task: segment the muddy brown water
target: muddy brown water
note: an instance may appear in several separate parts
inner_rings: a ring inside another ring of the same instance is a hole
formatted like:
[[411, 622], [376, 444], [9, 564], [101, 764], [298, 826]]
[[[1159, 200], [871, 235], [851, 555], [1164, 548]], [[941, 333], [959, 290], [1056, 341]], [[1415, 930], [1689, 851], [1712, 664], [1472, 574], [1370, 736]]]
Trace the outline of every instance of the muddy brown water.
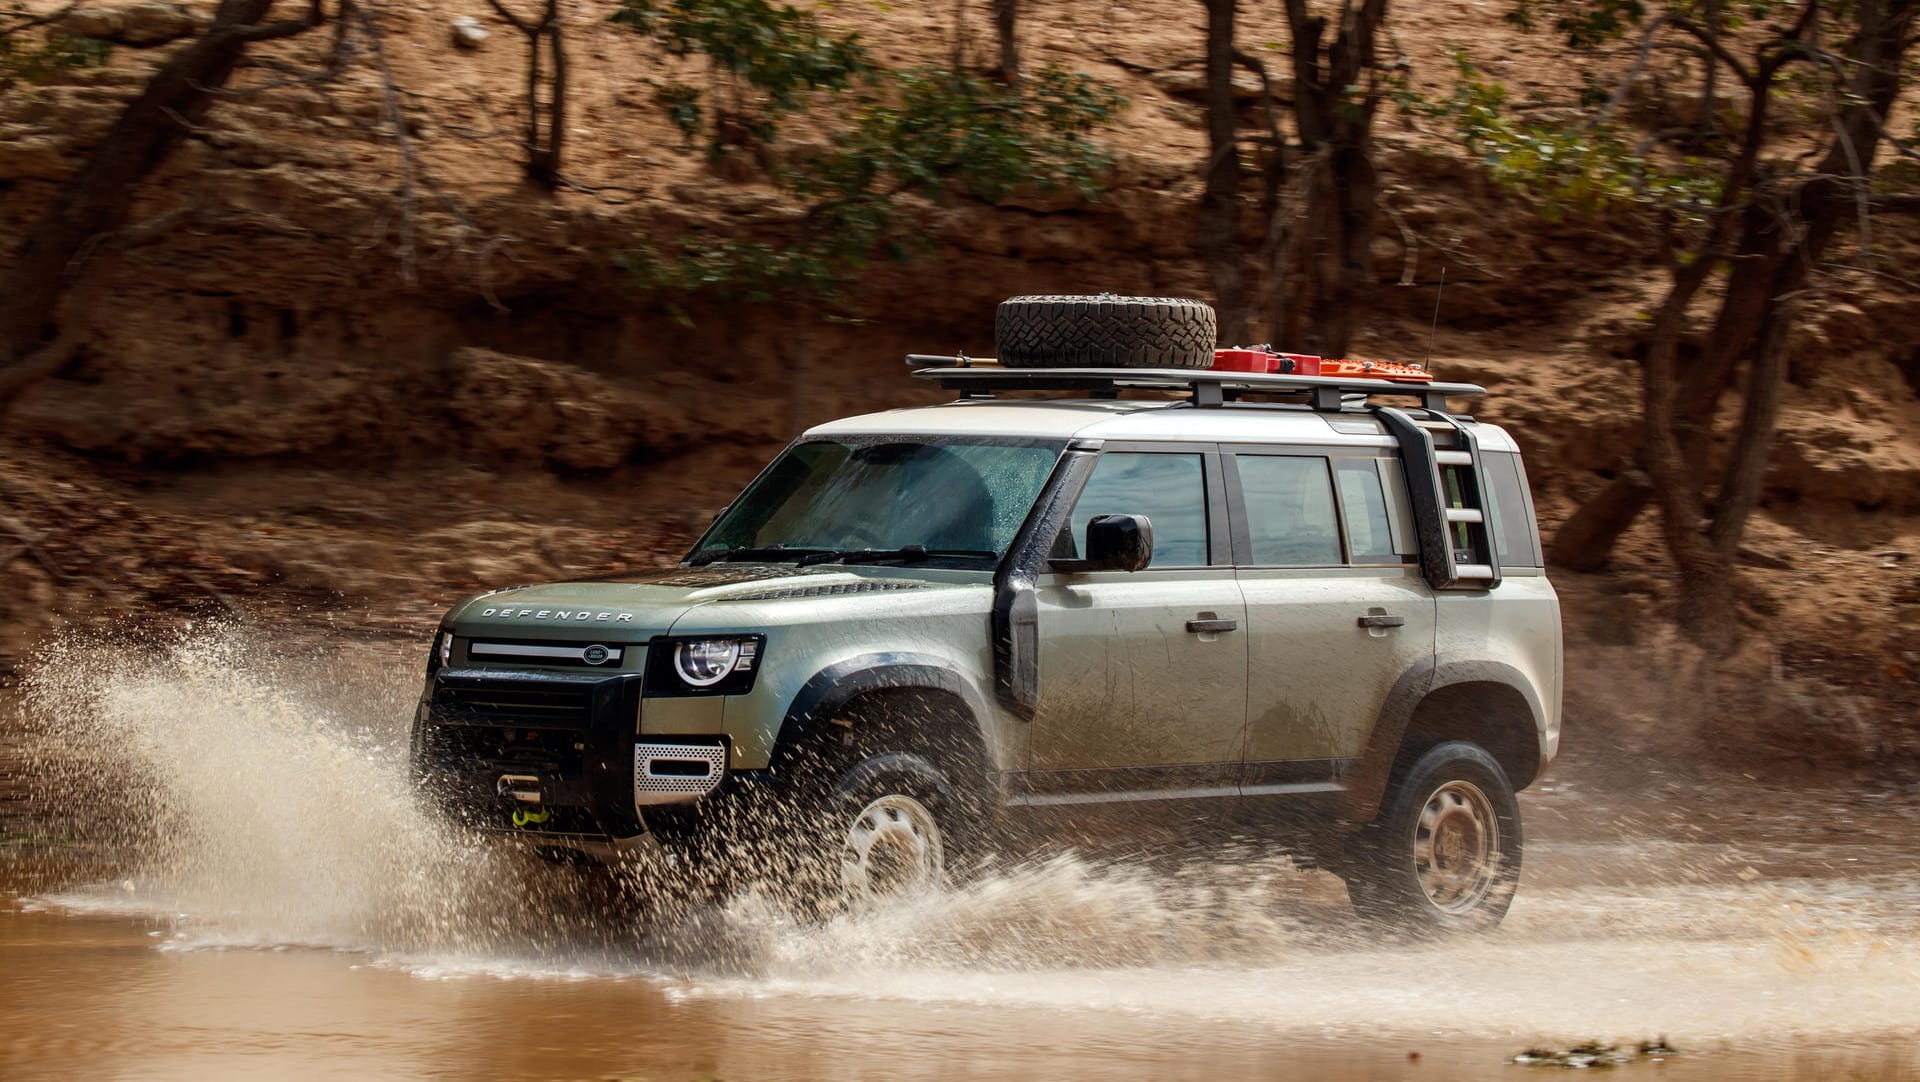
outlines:
[[1024, 856], [964, 888], [810, 924], [752, 892], [713, 902], [649, 893], [662, 868], [628, 869], [625, 892], [448, 831], [414, 808], [401, 773], [402, 717], [417, 686], [415, 660], [372, 649], [263, 648], [259, 636], [212, 629], [166, 647], [63, 647], [52, 652], [13, 701], [12, 746], [0, 753], [18, 798], [0, 807], [0, 1078], [532, 1078], [787, 1079], [1110, 1078], [1519, 1079], [1545, 1071], [1506, 1062], [1524, 1047], [1668, 1038], [1680, 1056], [1618, 1068], [1626, 1077], [1757, 1080], [1920, 1078], [1920, 806], [1896, 793], [1775, 791], [1739, 783], [1642, 780], [1628, 796], [1564, 774], [1522, 797], [1530, 841], [1523, 884], [1507, 923], [1493, 935], [1429, 945], [1383, 942], [1351, 924], [1338, 882], [1269, 855], [1257, 841], [1230, 852], [1130, 854], [1123, 849]]

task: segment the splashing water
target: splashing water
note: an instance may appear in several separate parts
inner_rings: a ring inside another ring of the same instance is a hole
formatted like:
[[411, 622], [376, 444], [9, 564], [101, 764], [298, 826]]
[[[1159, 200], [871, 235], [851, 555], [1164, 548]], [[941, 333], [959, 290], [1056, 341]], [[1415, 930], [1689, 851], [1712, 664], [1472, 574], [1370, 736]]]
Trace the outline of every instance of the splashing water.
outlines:
[[[1269, 903], [1300, 880], [1285, 858], [1247, 856], [1229, 879], [1212, 873], [1215, 860], [1156, 871], [1060, 855], [949, 891], [819, 923], [804, 923], [757, 889], [687, 915], [669, 932], [616, 907], [583, 906], [581, 870], [550, 867], [443, 822], [415, 798], [403, 759], [413, 688], [375, 664], [314, 666], [235, 628], [213, 627], [160, 646], [59, 644], [47, 652], [26, 684], [25, 704], [39, 734], [37, 807], [109, 809], [84, 828], [131, 861], [116, 881], [62, 892], [48, 899], [67, 908], [160, 915], [177, 921], [176, 946], [313, 946], [378, 952], [396, 959], [475, 962], [488, 951], [506, 955], [483, 965], [612, 966], [615, 971], [681, 970], [800, 974], [904, 965], [1024, 970], [1080, 966], [1132, 966], [1276, 952], [1296, 937], [1297, 925]], [[671, 869], [642, 863], [614, 874], [632, 888], [641, 877], [671, 875]], [[342, 704], [342, 685], [358, 682], [361, 699]], [[662, 902], [658, 892], [641, 891], [643, 903]]]
[[[672, 869], [644, 864], [606, 875], [549, 866], [447, 825], [417, 804], [406, 776], [405, 727], [417, 686], [414, 666], [368, 652], [321, 651], [216, 626], [158, 645], [64, 643], [50, 650], [27, 680], [24, 706], [35, 743], [35, 814], [108, 853], [113, 874], [39, 899], [59, 909], [139, 914], [165, 922], [169, 948], [308, 946], [362, 952], [383, 966], [426, 975], [647, 977], [683, 997], [828, 996], [1174, 1013], [1262, 1022], [1268, 1029], [1312, 1033], [1692, 1033], [1725, 1037], [1787, 1032], [1881, 1032], [1911, 1026], [1920, 996], [1920, 896], [1910, 821], [1859, 853], [1866, 864], [1833, 871], [1828, 840], [1592, 836], [1625, 820], [1562, 828], [1573, 837], [1530, 849], [1527, 879], [1506, 926], [1493, 937], [1419, 946], [1373, 943], [1355, 935], [1337, 882], [1251, 847], [1154, 862], [1043, 856], [957, 889], [806, 923], [753, 889], [718, 904], [673, 904], [656, 888]], [[1776, 863], [1755, 872], [1758, 851]]]
[[[410, 791], [404, 763], [404, 735], [342, 724], [315, 701], [327, 672], [302, 673], [239, 629], [214, 627], [159, 648], [57, 645], [26, 682], [26, 707], [42, 732], [39, 807], [55, 810], [78, 798], [104, 802], [124, 814], [106, 824], [109, 840], [136, 847], [120, 891], [69, 894], [66, 903], [179, 914], [194, 943], [427, 948], [473, 933], [472, 890], [508, 881], [497, 858], [423, 814]], [[404, 719], [408, 709], [386, 694], [377, 700]]]

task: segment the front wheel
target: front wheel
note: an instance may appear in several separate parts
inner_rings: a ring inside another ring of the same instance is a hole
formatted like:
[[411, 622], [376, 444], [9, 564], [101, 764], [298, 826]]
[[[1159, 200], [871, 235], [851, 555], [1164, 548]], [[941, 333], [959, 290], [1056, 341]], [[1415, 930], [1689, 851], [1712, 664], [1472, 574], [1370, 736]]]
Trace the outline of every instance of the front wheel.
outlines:
[[886, 751], [861, 758], [803, 784], [793, 800], [762, 806], [754, 817], [754, 845], [733, 847], [737, 857], [757, 856], [752, 867], [739, 870], [803, 914], [815, 916], [937, 890], [966, 865], [975, 833], [968, 805], [943, 772], [924, 757], [910, 752]]
[[1429, 933], [1487, 930], [1499, 925], [1509, 907], [1519, 878], [1523, 848], [1518, 805], [1505, 772], [1485, 750], [1465, 742], [1447, 742], [1430, 749], [1414, 762], [1389, 792], [1382, 819], [1355, 836], [1341, 870], [1355, 908], [1362, 916]]

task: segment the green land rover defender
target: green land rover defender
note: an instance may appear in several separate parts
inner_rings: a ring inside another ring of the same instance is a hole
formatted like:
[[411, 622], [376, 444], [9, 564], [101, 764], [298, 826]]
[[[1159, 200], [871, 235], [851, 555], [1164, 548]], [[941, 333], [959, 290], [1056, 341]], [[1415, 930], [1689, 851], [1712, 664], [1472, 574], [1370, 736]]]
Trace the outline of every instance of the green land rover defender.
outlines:
[[1505, 914], [1521, 869], [1522, 837], [1515, 792], [1533, 782], [1557, 750], [1562, 661], [1558, 600], [1546, 576], [1520, 450], [1507, 432], [1449, 408], [1482, 388], [1434, 382], [1423, 372], [1251, 350], [1215, 351], [1212, 310], [1197, 302], [1107, 296], [1012, 298], [998, 312], [998, 361], [913, 357], [914, 375], [958, 393], [954, 402], [836, 420], [803, 433], [723, 511], [675, 569], [494, 591], [458, 603], [440, 625], [415, 722], [411, 755], [423, 789], [463, 821], [548, 848], [606, 855], [653, 844], [786, 875], [837, 898], [892, 894], [965, 874], [1008, 833], [1162, 830], [1173, 840], [1237, 838], [1313, 861], [1343, 877], [1359, 911], [1434, 931], [1492, 926]]

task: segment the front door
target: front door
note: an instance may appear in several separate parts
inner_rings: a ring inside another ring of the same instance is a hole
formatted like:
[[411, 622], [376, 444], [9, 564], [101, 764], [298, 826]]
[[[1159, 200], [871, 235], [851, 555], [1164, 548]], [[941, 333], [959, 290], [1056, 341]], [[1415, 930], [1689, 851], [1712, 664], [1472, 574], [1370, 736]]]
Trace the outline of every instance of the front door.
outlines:
[[1085, 553], [1087, 523], [1100, 514], [1136, 514], [1151, 521], [1154, 544], [1151, 566], [1138, 572], [1042, 573], [1037, 582], [1040, 686], [1026, 787], [1030, 803], [1114, 802], [1236, 796], [1238, 767], [1245, 754], [1246, 610], [1231, 571], [1218, 457], [1211, 447], [1175, 449], [1106, 449], [1076, 503], [1054, 556], [1073, 559]]

